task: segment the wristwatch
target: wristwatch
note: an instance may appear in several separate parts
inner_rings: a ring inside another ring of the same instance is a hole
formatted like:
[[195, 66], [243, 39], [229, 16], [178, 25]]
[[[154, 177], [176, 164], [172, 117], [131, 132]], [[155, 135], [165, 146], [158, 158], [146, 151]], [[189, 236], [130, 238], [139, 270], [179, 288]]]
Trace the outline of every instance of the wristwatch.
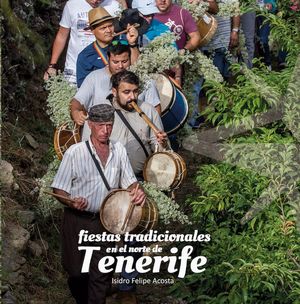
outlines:
[[239, 32], [239, 28], [232, 28], [232, 32], [234, 32], [238, 33]]

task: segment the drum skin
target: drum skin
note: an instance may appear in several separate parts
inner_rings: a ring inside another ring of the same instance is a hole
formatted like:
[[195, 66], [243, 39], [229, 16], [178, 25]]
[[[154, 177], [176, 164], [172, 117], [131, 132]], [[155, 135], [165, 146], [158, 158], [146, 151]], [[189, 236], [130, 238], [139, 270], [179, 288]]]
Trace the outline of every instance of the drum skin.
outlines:
[[145, 181], [153, 183], [162, 188], [168, 188], [173, 190], [179, 187], [186, 176], [186, 166], [185, 162], [182, 157], [178, 154], [172, 151], [168, 151], [164, 152], [157, 152], [153, 154], [146, 160], [143, 171], [143, 174]]
[[180, 89], [174, 85], [172, 81], [166, 75], [162, 74], [156, 74], [154, 78], [158, 90], [161, 103], [161, 107], [162, 111], [161, 117], [164, 128], [164, 130], [168, 135], [176, 132], [183, 126], [186, 121], [188, 114], [188, 103], [185, 97]]
[[145, 202], [143, 207], [134, 205], [132, 213], [128, 220], [127, 225], [125, 225], [123, 230], [122, 230], [128, 209], [131, 205], [131, 199], [128, 191], [123, 189], [117, 189], [110, 192], [104, 200], [101, 206], [100, 211], [100, 219], [105, 229], [114, 234], [125, 234], [126, 232], [133, 233], [143, 233], [155, 228], [158, 220], [158, 210], [156, 204], [151, 200], [147, 198]]
[[54, 148], [58, 158], [59, 158], [60, 161], [63, 157], [64, 152], [72, 145], [77, 143], [80, 142], [81, 138], [80, 133], [80, 126], [74, 124], [73, 129], [69, 129], [68, 123], [64, 123], [55, 130], [54, 137]]
[[198, 20], [197, 24], [199, 32], [201, 37], [201, 42], [200, 40], [199, 46], [203, 46], [205, 45], [211, 40], [215, 33], [217, 29], [217, 20], [211, 15], [207, 13], [205, 13], [203, 17]]
[[174, 98], [175, 91], [171, 81], [168, 78], [168, 77], [163, 74], [156, 74], [154, 77], [156, 84], [157, 89], [159, 93], [160, 100], [161, 106], [161, 111], [162, 115], [166, 113], [166, 112], [170, 106]]

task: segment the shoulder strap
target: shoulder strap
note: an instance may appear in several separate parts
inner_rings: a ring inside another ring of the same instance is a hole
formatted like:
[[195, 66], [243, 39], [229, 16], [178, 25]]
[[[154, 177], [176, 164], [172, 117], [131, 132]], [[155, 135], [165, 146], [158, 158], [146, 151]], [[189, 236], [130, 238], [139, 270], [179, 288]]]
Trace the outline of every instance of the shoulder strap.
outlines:
[[182, 12], [183, 12], [183, 8], [181, 8], [180, 11], [180, 15], [183, 26], [184, 26], [184, 22]]
[[147, 158], [148, 156], [149, 158], [149, 154], [143, 143], [137, 134], [129, 123], [124, 116], [122, 112], [118, 109], [116, 109], [116, 112], [119, 116], [123, 122], [135, 138], [138, 142], [142, 148]]
[[107, 61], [106, 57], [102, 51], [100, 46], [98, 44], [96, 40], [93, 44], [93, 46], [96, 51], [100, 57], [104, 64], [104, 65], [108, 65], [108, 61]]
[[100, 165], [95, 156], [92, 152], [90, 145], [88, 141], [85, 141], [87, 147], [97, 168], [107, 189], [109, 192], [111, 189], [111, 187], [110, 187], [106, 178], [102, 170]]

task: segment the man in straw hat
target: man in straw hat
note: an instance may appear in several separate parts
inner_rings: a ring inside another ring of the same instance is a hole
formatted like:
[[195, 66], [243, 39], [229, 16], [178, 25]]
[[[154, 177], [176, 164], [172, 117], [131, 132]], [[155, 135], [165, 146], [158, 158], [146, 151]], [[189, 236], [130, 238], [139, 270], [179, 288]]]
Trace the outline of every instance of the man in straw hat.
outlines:
[[[112, 41], [114, 37], [114, 19], [103, 7], [99, 7], [93, 9], [89, 11], [89, 28], [96, 37], [96, 41], [87, 46], [79, 55], [77, 61], [76, 73], [77, 75], [77, 86], [80, 87], [82, 83], [85, 78], [91, 71], [99, 69], [105, 67], [107, 64], [107, 47]], [[132, 26], [128, 25], [127, 30], [126, 38], [131, 49], [131, 59], [134, 63], [139, 55], [139, 51], [137, 45], [137, 41], [138, 33], [136, 29]]]
[[[105, 104], [93, 106], [88, 113], [88, 124], [91, 130], [91, 135], [88, 141], [79, 143], [72, 146], [65, 153], [57, 173], [51, 186], [54, 192], [68, 198], [72, 197], [74, 199], [72, 203], [68, 199], [61, 198], [57, 199], [65, 205], [62, 229], [62, 263], [69, 276], [68, 283], [71, 292], [77, 304], [104, 304], [107, 292], [111, 284], [112, 273], [103, 273], [99, 271], [98, 266], [100, 259], [107, 255], [106, 249], [113, 246], [113, 243], [101, 240], [100, 242], [85, 242], [79, 239], [80, 231], [87, 231], [94, 234], [101, 234], [106, 231], [99, 219], [99, 210], [104, 199], [109, 192], [105, 184], [105, 179], [110, 188], [120, 188], [129, 189], [132, 201], [135, 205], [142, 205], [145, 200], [145, 194], [138, 184], [128, 159], [126, 150], [120, 143], [109, 141], [114, 122], [114, 110], [112, 106]], [[77, 246], [100, 246], [102, 250], [94, 250], [92, 256], [88, 273], [81, 273], [85, 254]], [[104, 179], [98, 170], [96, 163], [101, 167]]]

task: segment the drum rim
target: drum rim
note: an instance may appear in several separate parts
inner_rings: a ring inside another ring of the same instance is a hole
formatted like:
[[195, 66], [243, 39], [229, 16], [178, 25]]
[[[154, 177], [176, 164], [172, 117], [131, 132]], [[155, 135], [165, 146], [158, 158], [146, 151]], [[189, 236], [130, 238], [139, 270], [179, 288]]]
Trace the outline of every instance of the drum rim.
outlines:
[[[216, 18], [215, 18], [210, 14], [206, 12], [205, 14], [209, 16], [212, 20], [211, 30], [207, 32], [205, 36], [202, 38], [201, 36], [201, 39], [199, 43], [198, 47], [203, 46], [211, 40], [214, 35], [216, 31], [218, 26], [218, 22], [217, 22]], [[198, 21], [197, 23], [197, 28], [198, 26]]]
[[[176, 158], [178, 160], [181, 171], [180, 177], [178, 179], [177, 183], [174, 187], [174, 190], [178, 188], [184, 180], [185, 179], [187, 174], [187, 170], [186, 163], [182, 156], [176, 152], [172, 151], [172, 156]], [[171, 151], [166, 151], [169, 152]]]
[[[64, 154], [67, 149], [64, 152], [61, 147], [62, 147], [59, 141], [59, 136], [61, 131], [65, 131], [72, 132], [72, 136], [70, 136], [70, 138], [73, 137], [75, 142], [74, 144], [79, 142], [81, 141], [80, 130], [79, 132], [80, 126], [75, 123], [73, 125], [73, 129], [71, 129], [67, 130], [68, 126], [68, 122], [66, 122], [62, 124], [55, 129], [54, 134], [53, 143], [55, 152], [59, 160], [62, 160]], [[67, 145], [66, 144], [65, 142], [63, 146]], [[73, 132], [78, 131], [75, 133]]]
[[[174, 133], [184, 125], [188, 117], [189, 109], [188, 101], [187, 100], [183, 93], [179, 89], [175, 88], [176, 89], [176, 93], [178, 92], [183, 98], [184, 102], [186, 105], [187, 110], [184, 117], [178, 125], [174, 128], [168, 131], [165, 132], [169, 135], [170, 135]], [[161, 115], [161, 118], [163, 118], [163, 115]], [[175, 101], [177, 99], [174, 99], [174, 103]]]

